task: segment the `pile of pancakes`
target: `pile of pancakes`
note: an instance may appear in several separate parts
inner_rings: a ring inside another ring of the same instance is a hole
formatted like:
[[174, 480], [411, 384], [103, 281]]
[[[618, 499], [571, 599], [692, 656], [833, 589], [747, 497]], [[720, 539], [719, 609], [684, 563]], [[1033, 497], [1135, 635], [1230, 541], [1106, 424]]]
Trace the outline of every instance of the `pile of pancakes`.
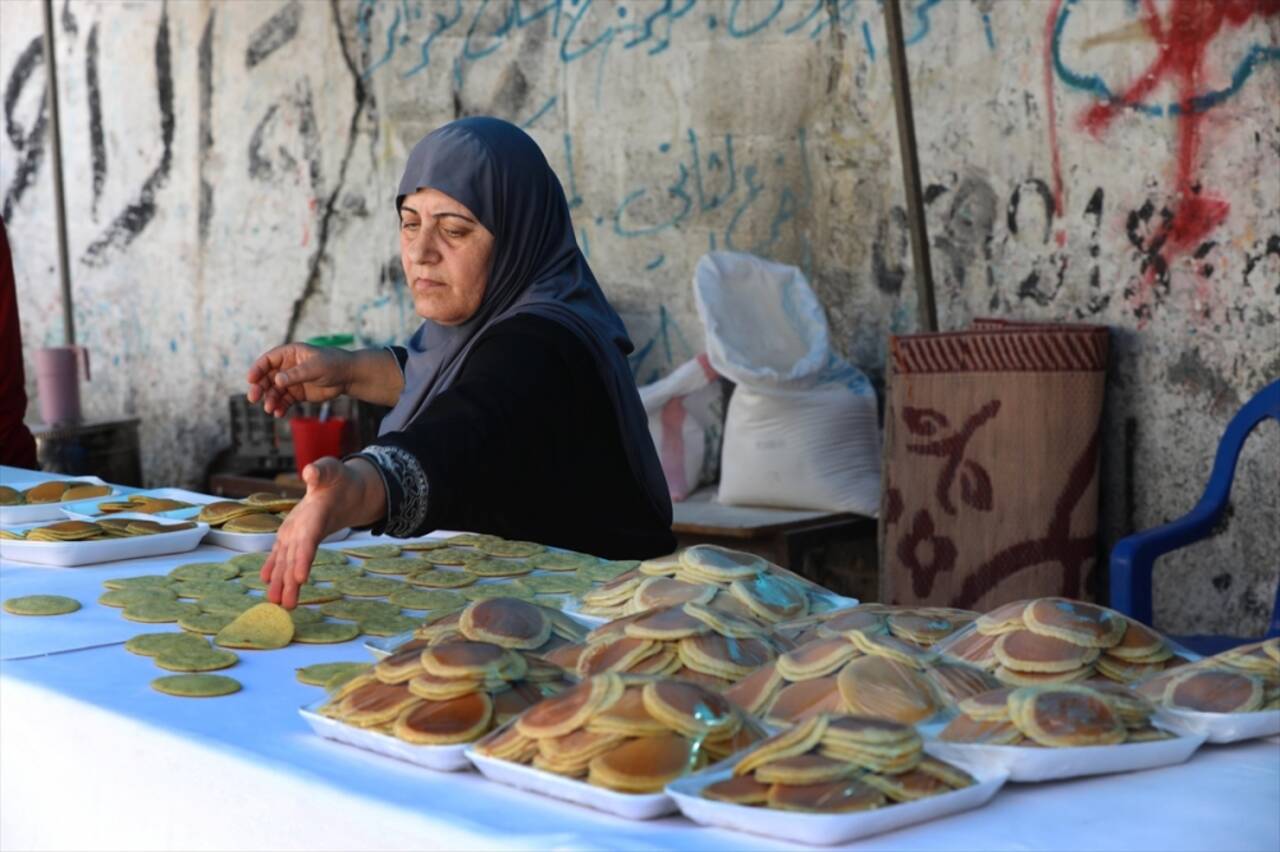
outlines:
[[979, 613], [967, 610], [945, 607], [917, 607], [893, 606], [876, 603], [863, 603], [856, 606], [815, 614], [776, 625], [771, 632], [776, 636], [783, 636], [798, 645], [820, 638], [829, 638], [855, 629], [865, 632], [888, 634], [922, 648], [929, 648], [966, 627], [979, 617]]
[[978, 618], [971, 629], [939, 644], [938, 650], [992, 672], [1003, 683], [1012, 687], [1080, 682], [1099, 676], [1118, 683], [1131, 683], [1186, 662], [1184, 658], [1177, 656], [1162, 636], [1150, 628], [1115, 611], [1093, 604], [1053, 596], [1004, 604]]
[[26, 489], [20, 490], [0, 485], [0, 506], [32, 505], [54, 503], [93, 498], [110, 495], [112, 490], [110, 486], [76, 481], [47, 481]]
[[804, 616], [824, 603], [824, 590], [755, 555], [712, 545], [694, 545], [677, 554], [643, 562], [635, 569], [582, 596], [584, 614], [613, 618], [685, 603], [705, 604], [734, 615], [774, 624]]
[[705, 603], [688, 602], [621, 617], [587, 634], [586, 641], [557, 650], [549, 656], [552, 661], [580, 677], [587, 677], [608, 671], [669, 677], [695, 682], [717, 691], [724, 690], [776, 657], [779, 651], [791, 646], [769, 637], [766, 625], [753, 618], [725, 612]]
[[639, 794], [656, 792], [672, 781], [726, 757], [763, 738], [758, 725], [722, 696], [689, 681], [609, 672], [584, 680], [578, 685], [525, 711], [514, 723], [477, 746], [477, 751], [488, 756], [526, 765], [616, 791]]
[[944, 657], [890, 634], [887, 619], [880, 613], [859, 607], [818, 625], [815, 637], [764, 665], [724, 692], [731, 700], [774, 725], [788, 726], [822, 713], [865, 715], [911, 724], [927, 719], [952, 703], [1000, 685], [989, 673], [962, 661]]
[[300, 501], [296, 499], [263, 492], [252, 494], [242, 501], [219, 501], [204, 505], [196, 519], [224, 532], [249, 534], [272, 533], [278, 530], [290, 510]]
[[1005, 686], [959, 702], [958, 713], [939, 734], [939, 740], [960, 743], [1057, 747], [1092, 746], [1166, 739], [1173, 735], [1152, 726], [1150, 718], [1154, 710], [1152, 703], [1126, 687], [1103, 678], [1087, 684], [1056, 684], [1044, 686], [1016, 687]]
[[553, 637], [558, 614], [528, 602], [507, 598], [497, 598], [474, 603], [461, 612], [456, 636], [442, 631], [434, 639], [414, 639], [375, 665], [371, 673], [356, 676], [339, 688], [318, 712], [356, 727], [375, 729], [416, 745], [450, 745], [471, 742], [569, 686], [561, 668], [547, 662], [540, 652]]
[[1214, 713], [1239, 713], [1274, 710], [1280, 710], [1280, 637], [1238, 647], [1150, 678], [1134, 687], [1138, 693], [1170, 709]]
[[100, 502], [97, 506], [97, 512], [104, 515], [125, 512], [152, 514], [187, 508], [193, 508], [194, 504], [183, 501], [143, 494], [132, 494], [120, 500]]
[[791, 811], [832, 814], [871, 810], [888, 804], [919, 800], [975, 784], [975, 779], [964, 770], [923, 753], [921, 738], [912, 726], [864, 716], [819, 714], [760, 743], [737, 763], [730, 778], [706, 786], [700, 793], [705, 798], [729, 803]]
[[0, 530], [0, 539], [17, 540], [35, 542], [67, 542], [96, 541], [156, 534], [194, 528], [196, 524], [188, 522], [164, 524], [142, 519], [100, 519], [95, 522], [74, 520], [62, 521], [23, 530]]

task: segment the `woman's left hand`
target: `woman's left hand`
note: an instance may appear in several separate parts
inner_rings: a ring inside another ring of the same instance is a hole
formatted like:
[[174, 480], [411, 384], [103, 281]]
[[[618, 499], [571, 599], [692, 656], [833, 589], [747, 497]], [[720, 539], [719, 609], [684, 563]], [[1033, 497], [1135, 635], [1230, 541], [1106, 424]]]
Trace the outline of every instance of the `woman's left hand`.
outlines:
[[261, 571], [261, 579], [269, 584], [267, 595], [269, 601], [293, 610], [297, 603], [299, 586], [306, 582], [319, 544], [323, 539], [344, 527], [376, 521], [385, 511], [385, 499], [378, 474], [369, 463], [361, 459], [346, 463], [327, 456], [303, 469], [302, 477], [307, 487], [306, 495], [289, 513], [278, 532], [274, 546]]

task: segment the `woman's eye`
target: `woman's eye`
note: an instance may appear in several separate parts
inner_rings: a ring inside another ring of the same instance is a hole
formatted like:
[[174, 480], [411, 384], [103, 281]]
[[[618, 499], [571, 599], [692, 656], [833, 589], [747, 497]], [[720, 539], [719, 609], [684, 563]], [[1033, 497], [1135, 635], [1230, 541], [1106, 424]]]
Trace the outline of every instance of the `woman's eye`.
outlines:
[[418, 226], [418, 222], [403, 222], [402, 225], [402, 229], [407, 231], [412, 230], [416, 230]]
[[466, 235], [466, 231], [448, 230], [446, 229], [444, 232], [448, 237], [456, 239], [462, 237]]

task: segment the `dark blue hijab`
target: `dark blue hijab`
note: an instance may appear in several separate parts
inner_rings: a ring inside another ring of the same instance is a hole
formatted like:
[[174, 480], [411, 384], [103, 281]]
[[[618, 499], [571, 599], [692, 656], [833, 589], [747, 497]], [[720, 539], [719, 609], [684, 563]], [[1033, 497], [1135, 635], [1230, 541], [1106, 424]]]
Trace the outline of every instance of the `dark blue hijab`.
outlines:
[[666, 483], [647, 425], [647, 419], [625, 356], [634, 348], [618, 315], [607, 301], [578, 246], [563, 189], [534, 140], [509, 122], [489, 117], [471, 117], [444, 125], [423, 138], [412, 150], [396, 198], [397, 213], [404, 197], [425, 188], [437, 189], [467, 207], [495, 237], [494, 258], [484, 297], [475, 315], [458, 326], [443, 326], [427, 319], [411, 338], [405, 368], [405, 387], [395, 407], [382, 421], [380, 433], [403, 429], [456, 379], [477, 339], [493, 324], [520, 314], [535, 314], [563, 325], [583, 342], [600, 372], [617, 418], [620, 437], [636, 480], [646, 492], [659, 517], [669, 525], [672, 511]]

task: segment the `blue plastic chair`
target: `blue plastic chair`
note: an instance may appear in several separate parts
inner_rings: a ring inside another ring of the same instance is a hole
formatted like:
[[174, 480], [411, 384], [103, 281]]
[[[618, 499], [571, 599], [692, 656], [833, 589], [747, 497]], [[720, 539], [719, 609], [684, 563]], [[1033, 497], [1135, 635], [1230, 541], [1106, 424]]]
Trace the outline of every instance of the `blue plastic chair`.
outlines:
[[[1219, 445], [1207, 487], [1196, 506], [1183, 517], [1158, 527], [1128, 536], [1114, 545], [1110, 560], [1110, 601], [1113, 608], [1149, 625], [1153, 617], [1152, 594], [1153, 563], [1159, 556], [1207, 537], [1221, 518], [1227, 506], [1239, 454], [1246, 439], [1255, 427], [1268, 416], [1280, 422], [1280, 379], [1265, 387], [1246, 403], [1230, 422]], [[1208, 655], [1254, 640], [1247, 637], [1212, 636], [1175, 637], [1191, 650]], [[1280, 584], [1278, 586], [1267, 637], [1280, 636]], [[1272, 531], [1280, 544], [1280, 530]]]

